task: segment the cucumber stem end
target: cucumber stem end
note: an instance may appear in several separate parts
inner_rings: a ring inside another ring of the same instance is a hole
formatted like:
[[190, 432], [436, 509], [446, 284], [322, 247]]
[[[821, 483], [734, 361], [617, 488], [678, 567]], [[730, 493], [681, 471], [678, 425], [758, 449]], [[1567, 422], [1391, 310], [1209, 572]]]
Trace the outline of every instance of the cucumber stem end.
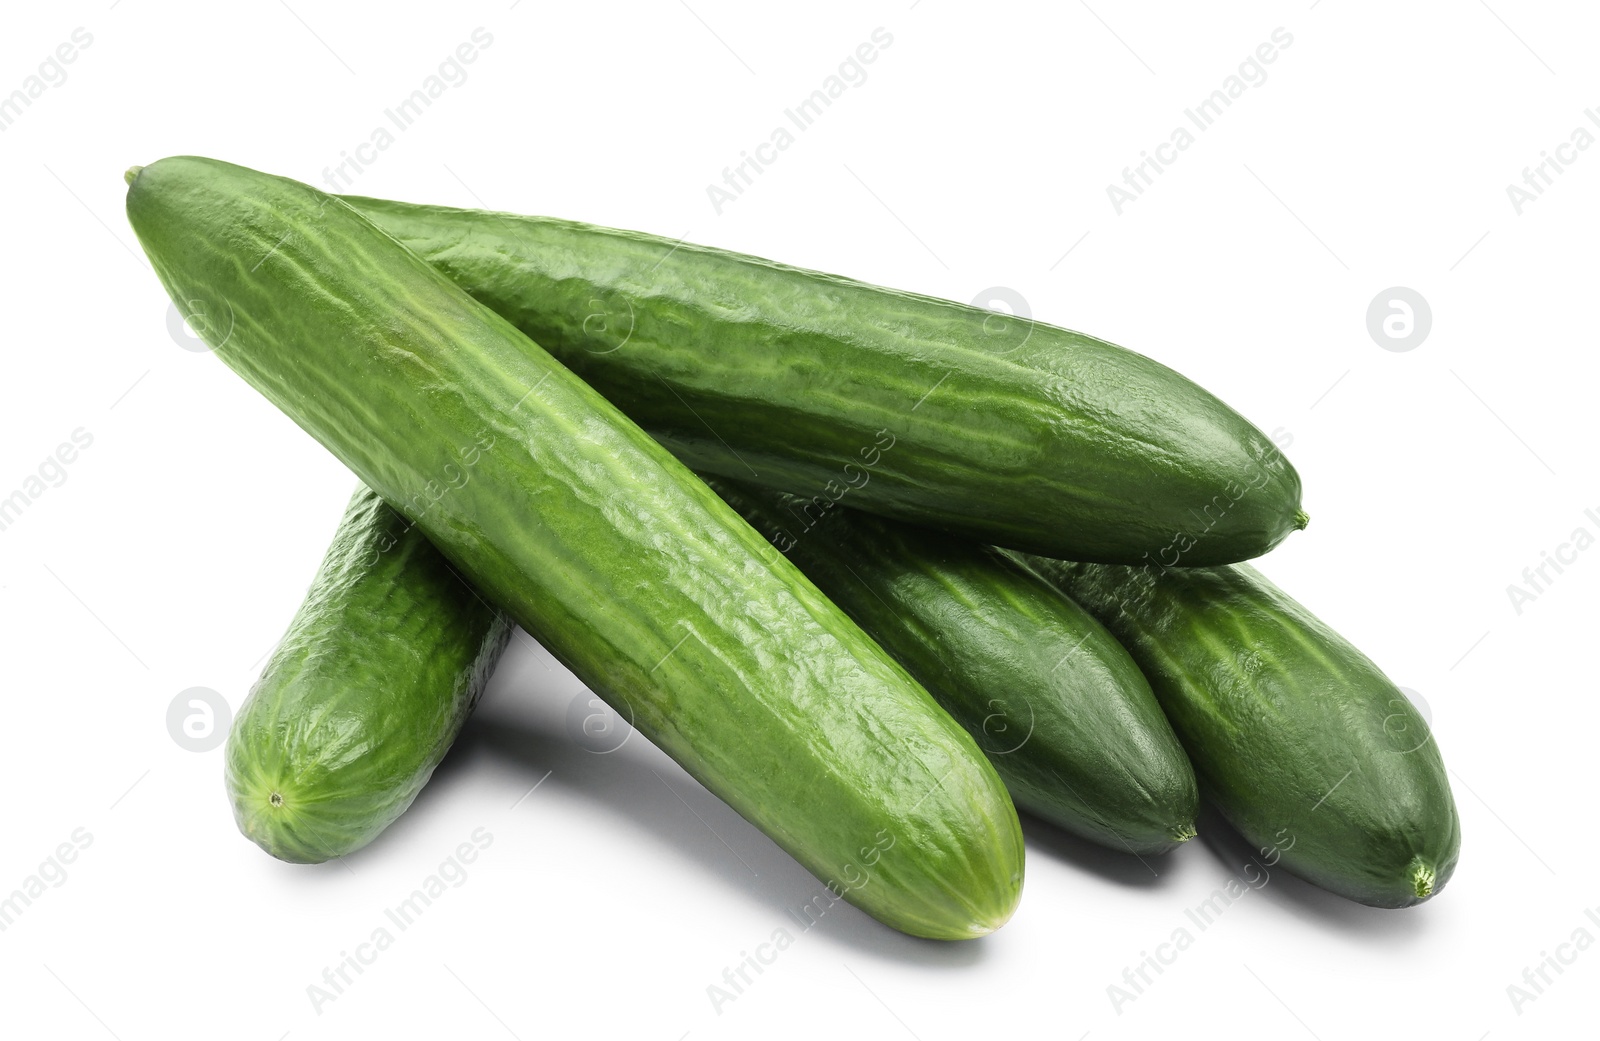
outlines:
[[1414, 893], [1419, 900], [1425, 900], [1433, 894], [1436, 878], [1433, 868], [1429, 864], [1419, 862], [1413, 865], [1411, 873], [1411, 880]]
[[135, 179], [144, 168], [143, 166], [136, 165], [128, 168], [124, 174], [124, 179], [127, 184], [131, 186]]

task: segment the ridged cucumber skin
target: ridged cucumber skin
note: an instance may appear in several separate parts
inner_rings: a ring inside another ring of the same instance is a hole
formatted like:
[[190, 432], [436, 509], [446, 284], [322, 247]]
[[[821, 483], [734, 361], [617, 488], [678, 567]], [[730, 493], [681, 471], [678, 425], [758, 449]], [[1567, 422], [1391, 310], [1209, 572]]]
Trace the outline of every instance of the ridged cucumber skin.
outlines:
[[1030, 563], [1104, 623], [1140, 664], [1193, 763], [1204, 796], [1270, 861], [1334, 893], [1373, 907], [1394, 908], [1418, 904], [1444, 888], [1457, 865], [1461, 829], [1443, 760], [1429, 727], [1405, 696], [1370, 659], [1248, 565], [1202, 569], [1144, 569], [1030, 559]]
[[304, 184], [207, 159], [180, 156], [131, 172], [127, 215], [167, 291], [225, 361], [412, 521], [464, 575], [651, 740], [837, 892], [881, 921], [916, 936], [955, 939], [991, 932], [1010, 916], [1020, 896], [1024, 853], [1017, 815], [999, 779], [972, 741], [908, 675], [692, 473], [594, 391], [508, 324], [338, 200]]
[[458, 576], [418, 529], [363, 486], [352, 497], [309, 592], [231, 727], [225, 750], [225, 780], [239, 829], [273, 857], [296, 863], [315, 863], [346, 855], [372, 841], [411, 804], [449, 748], [479, 697], [511, 634], [511, 622]]
[[1018, 561], [989, 547], [840, 507], [831, 508], [811, 530], [796, 533], [808, 502], [711, 477], [707, 482], [910, 672], [969, 733], [995, 766], [1018, 807], [1092, 842], [1135, 855], [1161, 854], [1194, 836], [1199, 794], [1193, 769], [1141, 672], [1123, 647], [1092, 616]]
[[[349, 202], [519, 328], [655, 435], [694, 469], [809, 497], [851, 484], [853, 507], [992, 543], [1075, 560], [1195, 566], [1235, 562], [1263, 554], [1304, 523], [1299, 476], [1270, 439], [1208, 391], [1149, 358], [1086, 335], [985, 310], [664, 238], [567, 221], [351, 197]], [[893, 430], [894, 449], [877, 451], [874, 431]]]

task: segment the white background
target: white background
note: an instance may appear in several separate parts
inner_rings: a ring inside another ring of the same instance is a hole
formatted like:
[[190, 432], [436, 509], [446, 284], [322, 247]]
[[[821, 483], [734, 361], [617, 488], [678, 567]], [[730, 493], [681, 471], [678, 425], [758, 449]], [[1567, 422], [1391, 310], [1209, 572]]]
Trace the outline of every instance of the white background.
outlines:
[[[1506, 988], [1581, 927], [1600, 940], [1592, 766], [1597, 744], [1594, 627], [1600, 551], [1586, 551], [1518, 614], [1506, 589], [1581, 526], [1600, 535], [1600, 490], [1594, 478], [1594, 242], [1600, 147], [1583, 153], [1520, 215], [1505, 191], [1600, 105], [1592, 48], [1600, 23], [1580, 5], [1305, 3], [985, 5], [981, 12], [939, 0], [755, 9], [722, 0], [631, 7], [538, 3], [214, 5], [125, 0], [11, 9], [0, 40], [0, 94], [11, 92], [81, 26], [93, 41], [0, 135], [6, 297], [0, 498], [19, 488], [78, 427], [94, 441], [0, 536], [0, 619], [6, 673], [0, 895], [25, 881], [77, 827], [93, 842], [0, 936], [0, 1029], [10, 1036], [264, 1039], [367, 1036], [968, 1038], [1024, 1029], [1033, 1037], [1567, 1037], [1592, 1034], [1600, 950], [1586, 950], [1535, 1000], [1515, 1009]], [[493, 36], [467, 74], [357, 177], [360, 193], [562, 216], [652, 231], [962, 300], [999, 285], [1021, 292], [1035, 316], [1128, 344], [1187, 373], [1290, 444], [1313, 520], [1262, 566], [1428, 704], [1464, 822], [1462, 865], [1444, 894], [1411, 911], [1363, 909], [1278, 873], [1200, 933], [1183, 914], [1242, 869], [1250, 852], [1210, 819], [1207, 837], [1148, 867], [1029, 826], [1028, 878], [1020, 911], [995, 937], [956, 946], [910, 940], [842, 907], [804, 934], [786, 914], [822, 891], [819, 883], [638, 737], [610, 756], [582, 751], [566, 726], [578, 684], [522, 636], [460, 744], [410, 812], [372, 847], [320, 868], [277, 864], [236, 833], [221, 784], [221, 751], [187, 752], [168, 735], [167, 705], [187, 687], [212, 687], [236, 709], [309, 581], [354, 481], [337, 462], [217, 362], [168, 334], [166, 300], [122, 216], [123, 168], [177, 152], [211, 155], [317, 183], [479, 26]], [[319, 1014], [307, 990], [478, 827], [494, 837], [469, 873]], [[880, 26], [894, 39], [852, 87], [720, 215], [705, 192]], [[1250, 89], [1119, 216], [1105, 192], [1281, 26], [1294, 38]], [[1382, 350], [1366, 330], [1369, 303], [1391, 286], [1415, 288], [1432, 305], [1432, 332], [1414, 351]], [[1106, 987], [1183, 925], [1196, 940], [1139, 998], [1115, 1010]], [[736, 1001], [714, 1009], [706, 988], [783, 926], [795, 941]]]

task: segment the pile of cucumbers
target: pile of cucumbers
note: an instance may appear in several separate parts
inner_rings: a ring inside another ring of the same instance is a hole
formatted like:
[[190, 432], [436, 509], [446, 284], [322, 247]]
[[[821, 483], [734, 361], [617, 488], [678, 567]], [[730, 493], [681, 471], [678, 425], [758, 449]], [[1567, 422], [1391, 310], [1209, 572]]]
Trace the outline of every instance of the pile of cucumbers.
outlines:
[[225, 777], [239, 829], [276, 858], [317, 863], [363, 847], [405, 810], [451, 745], [518, 624], [678, 763], [844, 898], [885, 924], [917, 936], [960, 940], [994, 931], [1014, 913], [1024, 879], [1019, 807], [1093, 843], [1147, 857], [1192, 839], [1200, 798], [1291, 873], [1379, 908], [1415, 905], [1443, 888], [1459, 857], [1459, 823], [1441, 756], [1424, 720], [1376, 665], [1246, 564], [1306, 524], [1299, 477], [1272, 440], [1214, 396], [1153, 360], [1083, 334], [715, 249], [567, 221], [344, 197], [216, 160], [179, 156], [128, 171], [127, 215], [166, 290], [219, 357], [349, 467], [360, 482], [307, 597], [232, 726]]

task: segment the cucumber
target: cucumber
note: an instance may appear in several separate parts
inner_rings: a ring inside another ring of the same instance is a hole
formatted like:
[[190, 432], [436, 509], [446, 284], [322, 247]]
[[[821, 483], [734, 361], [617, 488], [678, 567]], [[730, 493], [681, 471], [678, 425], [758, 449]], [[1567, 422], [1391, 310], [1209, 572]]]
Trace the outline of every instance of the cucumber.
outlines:
[[315, 863], [348, 854], [372, 841], [410, 805], [450, 746], [479, 697], [511, 634], [510, 622], [463, 581], [418, 530], [364, 486], [355, 492], [307, 596], [232, 725], [225, 752], [225, 781], [240, 830], [274, 857], [296, 863]]
[[1140, 855], [1159, 854], [1194, 836], [1198, 797], [1194, 772], [1139, 668], [1104, 627], [1034, 572], [995, 549], [839, 507], [829, 510], [810, 533], [795, 534], [808, 502], [711, 478], [707, 482], [902, 664], [970, 734], [993, 763], [1018, 807], [1095, 843]]
[[211, 316], [198, 322], [215, 353], [400, 511], [473, 583], [651, 740], [842, 896], [885, 923], [916, 936], [956, 939], [988, 933], [1008, 919], [1020, 895], [1024, 854], [1017, 815], [1000, 781], [969, 736], [889, 657], [698, 478], [598, 394], [513, 328], [342, 202], [304, 184], [212, 160], [180, 156], [129, 172], [128, 217], [161, 281], [182, 312]]
[[1194, 766], [1203, 794], [1267, 859], [1330, 891], [1374, 907], [1402, 907], [1418, 903], [1443, 889], [1457, 865], [1460, 842], [1459, 820], [1440, 752], [1424, 719], [1373, 662], [1248, 565], [1201, 569], [1145, 569], [1031, 559], [1030, 563], [1109, 627], [1143, 669]]
[[[850, 506], [987, 542], [1069, 559], [1172, 566], [1228, 563], [1259, 556], [1305, 523], [1299, 477], [1271, 439], [1214, 396], [1162, 364], [1093, 337], [968, 306], [653, 236], [559, 220], [351, 198], [351, 204], [529, 335], [697, 470], [822, 500], [850, 494]], [[892, 431], [892, 449], [880, 448], [875, 431]]]

